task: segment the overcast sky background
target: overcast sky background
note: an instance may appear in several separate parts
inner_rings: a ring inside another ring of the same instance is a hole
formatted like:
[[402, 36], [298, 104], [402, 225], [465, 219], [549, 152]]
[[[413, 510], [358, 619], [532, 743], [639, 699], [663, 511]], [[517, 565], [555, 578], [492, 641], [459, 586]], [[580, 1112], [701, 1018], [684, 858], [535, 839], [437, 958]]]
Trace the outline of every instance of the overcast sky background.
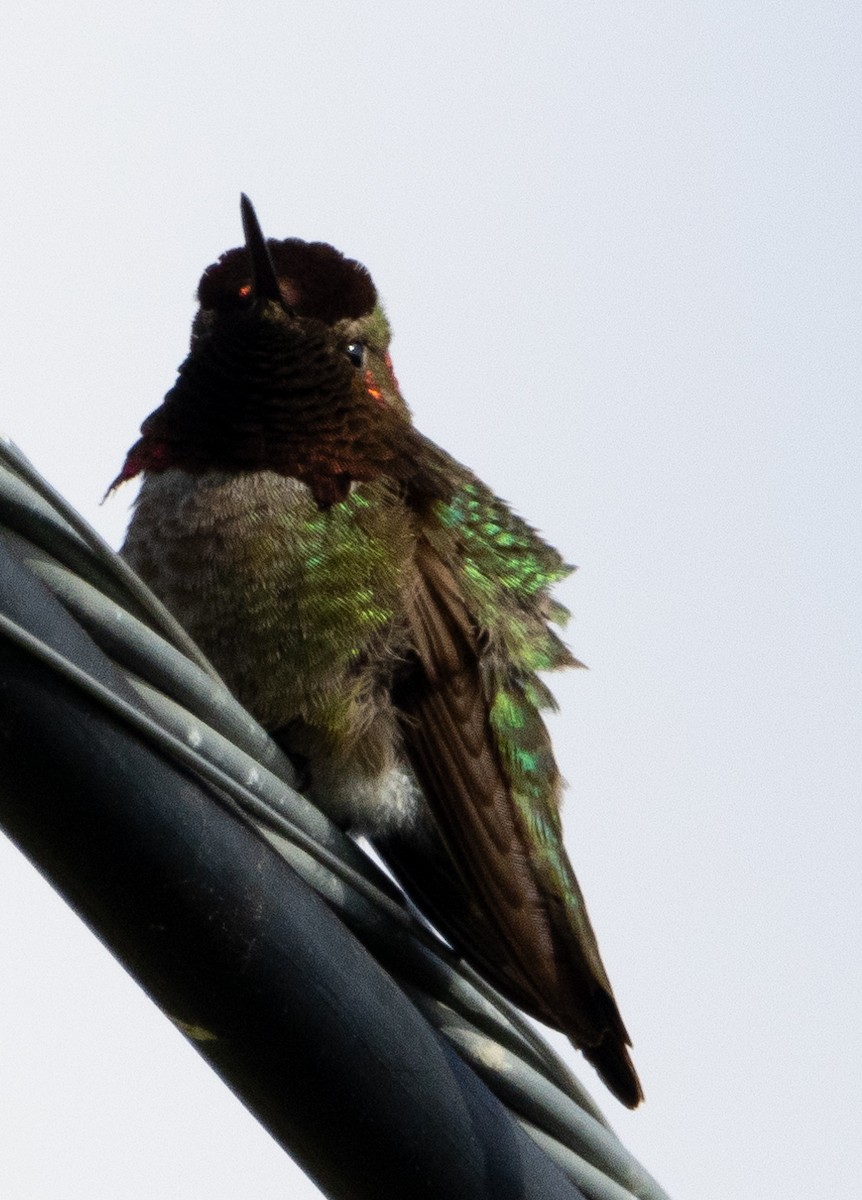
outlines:
[[[575, 614], [569, 641], [591, 669], [555, 682], [562, 709], [553, 729], [568, 789], [567, 840], [592, 913], [648, 1098], [641, 1111], [624, 1113], [575, 1054], [569, 1055], [626, 1143], [677, 1200], [855, 1195], [860, 1179], [860, 559], [860, 11], [858, 3], [523, 2], [158, 4], [32, 3], [7, 12], [0, 61], [3, 428], [114, 546], [121, 540], [133, 488], [98, 506], [144, 416], [158, 404], [184, 354], [201, 269], [241, 239], [237, 196], [249, 192], [267, 234], [327, 240], [369, 265], [395, 326], [394, 363], [419, 427], [476, 470], [582, 569], [560, 592]], [[15, 1200], [319, 1195], [11, 845], [0, 844], [0, 1193]]]

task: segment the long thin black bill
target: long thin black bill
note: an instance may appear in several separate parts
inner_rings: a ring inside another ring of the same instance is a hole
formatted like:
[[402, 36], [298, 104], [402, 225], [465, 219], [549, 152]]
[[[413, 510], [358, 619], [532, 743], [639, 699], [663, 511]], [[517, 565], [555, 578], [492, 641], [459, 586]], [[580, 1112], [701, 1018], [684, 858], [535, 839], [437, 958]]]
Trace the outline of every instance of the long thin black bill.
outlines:
[[285, 307], [272, 259], [253, 206], [248, 196], [243, 193], [241, 197], [241, 213], [246, 246], [252, 271], [252, 283], [255, 298], [273, 300]]

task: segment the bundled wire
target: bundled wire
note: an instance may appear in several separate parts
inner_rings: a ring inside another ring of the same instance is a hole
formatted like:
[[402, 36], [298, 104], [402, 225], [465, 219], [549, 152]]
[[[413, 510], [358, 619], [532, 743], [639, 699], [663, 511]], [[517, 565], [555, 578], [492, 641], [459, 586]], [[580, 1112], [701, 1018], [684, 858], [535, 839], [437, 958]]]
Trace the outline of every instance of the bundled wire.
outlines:
[[334, 1197], [586, 1197], [590, 1200], [666, 1200], [666, 1194], [623, 1147], [586, 1091], [526, 1020], [465, 964], [426, 926], [372, 859], [295, 790], [291, 762], [233, 697], [166, 608], [9, 443], [0, 450], [0, 823], [247, 1105], [328, 1194]]

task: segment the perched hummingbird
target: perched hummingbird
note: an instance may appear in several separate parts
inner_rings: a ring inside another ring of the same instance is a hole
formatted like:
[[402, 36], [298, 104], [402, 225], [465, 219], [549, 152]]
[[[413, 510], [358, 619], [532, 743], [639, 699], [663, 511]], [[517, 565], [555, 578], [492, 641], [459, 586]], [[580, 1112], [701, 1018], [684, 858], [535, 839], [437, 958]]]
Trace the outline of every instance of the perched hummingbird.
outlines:
[[242, 196], [245, 247], [227, 251], [201, 277], [189, 353], [162, 404], [147, 418], [115, 484], [144, 475], [122, 553], [197, 641], [239, 699], [283, 746], [300, 769], [309, 795], [346, 829], [369, 838], [428, 917], [492, 984], [526, 1011], [569, 1036], [624, 1105], [636, 1107], [643, 1095], [626, 1046], [630, 1045], [563, 842], [559, 810], [561, 781], [540, 711], [554, 704], [537, 672], [576, 663], [550, 626], [568, 616], [548, 590], [569, 572], [561, 557], [474, 475], [416, 430], [391, 368], [389, 326], [366, 268], [323, 243], [265, 240], [250, 201]]

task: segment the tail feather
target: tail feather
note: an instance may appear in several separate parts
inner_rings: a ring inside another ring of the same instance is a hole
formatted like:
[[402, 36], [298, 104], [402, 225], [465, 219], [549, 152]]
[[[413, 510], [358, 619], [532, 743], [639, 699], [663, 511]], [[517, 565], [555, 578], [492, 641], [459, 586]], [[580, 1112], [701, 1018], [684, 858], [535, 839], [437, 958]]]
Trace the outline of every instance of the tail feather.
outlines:
[[598, 1047], [579, 1047], [587, 1060], [591, 1063], [605, 1084], [623, 1105], [631, 1109], [635, 1108], [644, 1100], [644, 1093], [627, 1049], [622, 1042], [607, 1037]]
[[603, 1022], [606, 1032], [598, 1044], [586, 1045], [582, 1036], [575, 1035], [565, 1012], [555, 1011], [541, 994], [531, 987], [523, 974], [512, 969], [511, 960], [497, 932], [485, 919], [481, 910], [469, 896], [439, 838], [428, 829], [422, 846], [397, 834], [374, 839], [375, 846], [408, 894], [440, 931], [500, 993], [528, 1014], [568, 1036], [574, 1047], [582, 1052], [611, 1092], [627, 1107], [634, 1108], [644, 1099], [641, 1086], [627, 1049], [628, 1037], [613, 999], [600, 988], [593, 991], [593, 1005], [607, 1016]]

